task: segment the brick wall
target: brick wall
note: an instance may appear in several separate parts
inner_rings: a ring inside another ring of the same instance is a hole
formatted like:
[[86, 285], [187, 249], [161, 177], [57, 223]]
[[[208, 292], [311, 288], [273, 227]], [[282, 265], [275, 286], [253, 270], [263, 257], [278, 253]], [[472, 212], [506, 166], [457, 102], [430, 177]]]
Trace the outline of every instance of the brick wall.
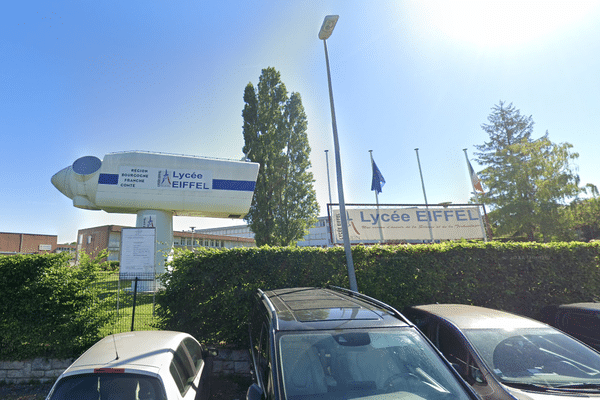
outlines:
[[37, 358], [32, 360], [18, 361], [0, 361], [0, 382], [15, 383], [26, 383], [32, 381], [37, 381], [42, 383], [53, 382], [73, 361], [73, 359], [61, 359], [63, 360], [51, 359]]
[[[7, 254], [16, 253], [29, 254], [48, 253], [53, 251], [57, 246], [57, 235], [28, 234], [26, 233], [10, 233], [0, 232], [0, 251]], [[46, 250], [40, 250], [40, 245], [50, 248]]]
[[219, 353], [213, 363], [213, 374], [222, 375], [236, 375], [249, 376], [251, 369], [249, 350], [219, 349]]

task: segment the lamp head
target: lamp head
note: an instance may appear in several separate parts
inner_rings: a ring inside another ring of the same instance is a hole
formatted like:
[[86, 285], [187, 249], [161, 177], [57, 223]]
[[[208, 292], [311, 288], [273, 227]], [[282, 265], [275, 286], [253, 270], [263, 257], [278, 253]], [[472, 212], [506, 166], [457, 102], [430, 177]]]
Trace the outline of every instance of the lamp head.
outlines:
[[331, 35], [339, 17], [339, 15], [327, 15], [324, 20], [318, 35], [319, 39], [324, 40], [328, 39]]

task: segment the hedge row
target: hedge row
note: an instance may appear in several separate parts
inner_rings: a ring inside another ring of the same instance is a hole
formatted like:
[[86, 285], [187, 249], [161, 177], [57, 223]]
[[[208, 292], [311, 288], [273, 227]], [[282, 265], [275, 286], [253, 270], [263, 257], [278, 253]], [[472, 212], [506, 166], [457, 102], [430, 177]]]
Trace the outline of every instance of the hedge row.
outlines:
[[[506, 310], [533, 317], [546, 305], [595, 300], [599, 294], [600, 284], [599, 256], [600, 245], [596, 243], [480, 243], [455, 242], [432, 245], [353, 247], [352, 251], [359, 291], [388, 303], [400, 310], [409, 305], [432, 303], [465, 303]], [[198, 248], [195, 253], [182, 251], [174, 259], [171, 271], [165, 277], [166, 289], [157, 297], [158, 313], [164, 328], [186, 331], [205, 341], [234, 343], [246, 346], [247, 329], [246, 318], [250, 310], [251, 298], [257, 289], [333, 285], [349, 287], [344, 248], [274, 248], [264, 247], [221, 250]]]
[[[599, 243], [475, 243], [459, 242], [433, 245], [353, 247], [352, 251], [359, 290], [402, 310], [405, 306], [435, 302], [446, 303], [466, 303], [507, 310], [534, 317], [545, 305], [596, 300], [600, 290]], [[349, 287], [344, 248], [274, 248], [264, 247], [222, 250], [198, 248], [195, 252], [179, 252], [174, 259], [171, 271], [165, 275], [165, 289], [157, 295], [157, 312], [163, 329], [187, 331], [203, 341], [247, 345], [247, 321], [252, 297], [257, 289], [332, 285]], [[16, 360], [42, 356], [53, 357], [75, 357], [99, 339], [99, 331], [111, 317], [115, 305], [113, 298], [100, 296], [95, 284], [100, 269], [99, 262], [87, 259], [77, 268], [70, 267], [65, 255], [0, 256], [0, 360]]]
[[19, 360], [36, 357], [72, 357], [79, 354], [99, 339], [99, 330], [111, 316], [105, 309], [112, 306], [110, 299], [99, 300], [93, 284], [98, 270], [97, 264], [84, 257], [84, 264], [77, 268], [70, 267], [67, 253], [46, 255], [22, 255], [0, 256], [0, 360]]

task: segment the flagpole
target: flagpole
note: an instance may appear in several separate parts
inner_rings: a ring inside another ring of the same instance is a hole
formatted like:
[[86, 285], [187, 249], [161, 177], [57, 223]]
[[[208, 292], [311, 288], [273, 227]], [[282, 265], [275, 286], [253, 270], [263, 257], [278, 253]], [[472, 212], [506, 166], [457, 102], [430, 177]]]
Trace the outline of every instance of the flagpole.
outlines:
[[431, 242], [432, 244], [434, 240], [433, 238], [433, 234], [431, 225], [431, 221], [426, 194], [423, 177], [421, 167], [418, 150], [420, 149], [416, 148], [415, 148], [418, 164], [420, 175], [424, 197], [426, 207], [428, 224], [429, 231], [430, 235]]
[[[467, 152], [467, 148], [463, 149], [465, 156], [467, 164], [469, 175], [469, 179], [470, 179], [473, 191], [477, 204], [480, 204], [479, 196], [471, 173], [472, 167], [468, 158]], [[485, 230], [483, 217], [478, 205], [478, 210], [480, 218], [481, 223], [480, 225], [484, 241], [487, 241], [487, 236]]]
[[[383, 231], [382, 231], [380, 214], [380, 210], [378, 198], [378, 190], [374, 190], [375, 192], [376, 200], [376, 204], [378, 216], [378, 225], [380, 237], [380, 243], [384, 241]], [[372, 169], [373, 172], [374, 170], [374, 162], [372, 154], [373, 150], [369, 150]]]

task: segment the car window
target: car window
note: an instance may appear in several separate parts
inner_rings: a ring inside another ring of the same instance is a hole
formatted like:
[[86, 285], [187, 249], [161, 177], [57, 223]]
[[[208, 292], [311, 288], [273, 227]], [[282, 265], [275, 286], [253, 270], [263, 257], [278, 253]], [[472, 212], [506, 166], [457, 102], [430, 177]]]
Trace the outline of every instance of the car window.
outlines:
[[564, 328], [567, 332], [577, 335], [592, 337], [598, 337], [600, 330], [600, 320], [598, 316], [599, 315], [574, 312], [569, 312], [565, 314], [564, 323], [565, 321]]
[[169, 370], [181, 394], [185, 393], [187, 380], [186, 378], [185, 369], [178, 357], [175, 357], [172, 361], [170, 365]]
[[166, 400], [164, 389], [160, 381], [156, 378], [143, 375], [133, 374], [82, 374], [64, 378], [59, 381], [51, 394], [50, 400], [68, 400], [97, 399], [102, 400], [106, 399], [115, 400], [143, 400], [147, 399]]
[[279, 334], [279, 355], [285, 395], [288, 400], [317, 398], [334, 399], [340, 398], [387, 397], [395, 393], [399, 396], [417, 395], [426, 398], [443, 398], [462, 399], [469, 398], [464, 388], [440, 357], [414, 328], [397, 328], [392, 330], [384, 329], [308, 332]]
[[600, 354], [592, 350], [559, 331], [552, 328], [540, 328], [536, 329], [472, 329], [464, 330], [465, 335], [490, 369], [500, 381], [507, 383], [530, 383], [547, 386], [560, 386], [576, 384], [600, 384]]
[[190, 387], [196, 375], [195, 367], [191, 363], [183, 343], [181, 343], [176, 350], [173, 356], [173, 359], [170, 366], [170, 371], [180, 391], [183, 397]]
[[403, 314], [421, 330], [425, 335], [430, 336], [428, 333], [431, 320], [430, 318], [421, 314], [421, 313], [410, 310], [406, 310]]
[[437, 325], [436, 337], [437, 339], [437, 346], [447, 359], [453, 366], [470, 384], [479, 383], [486, 383], [484, 376], [479, 367], [471, 355], [470, 351], [463, 340], [461, 335], [457, 330], [450, 327], [445, 324], [441, 323]]
[[269, 326], [265, 323], [263, 323], [260, 333], [258, 349], [258, 366], [260, 377], [262, 383], [264, 388], [268, 388], [270, 384], [269, 380], [270, 378], [271, 363], [270, 356], [269, 333]]
[[201, 368], [203, 364], [202, 352], [202, 348], [198, 342], [193, 339], [188, 337], [183, 340], [183, 344], [187, 350], [192, 363], [195, 369], [194, 374], [196, 374]]
[[260, 385], [263, 390], [267, 390], [268, 378], [270, 368], [269, 343], [269, 330], [268, 319], [262, 308], [262, 303], [258, 302], [255, 306], [251, 315], [250, 322], [250, 332], [252, 359], [254, 365], [257, 383]]
[[468, 358], [468, 351], [455, 332], [447, 326], [441, 323], [438, 327], [438, 331], [437, 335], [438, 339], [438, 347], [452, 365], [453, 364], [459, 373], [464, 376], [467, 374]]

